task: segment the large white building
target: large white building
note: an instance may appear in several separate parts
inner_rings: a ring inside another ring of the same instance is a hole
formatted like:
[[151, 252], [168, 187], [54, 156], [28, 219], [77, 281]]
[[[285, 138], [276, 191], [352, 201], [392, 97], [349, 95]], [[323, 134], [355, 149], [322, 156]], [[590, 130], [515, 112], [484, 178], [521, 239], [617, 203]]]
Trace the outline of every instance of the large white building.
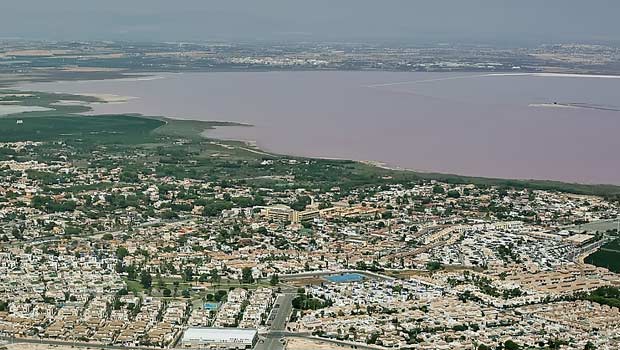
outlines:
[[253, 329], [223, 328], [188, 328], [185, 332], [181, 341], [182, 348], [195, 349], [223, 350], [236, 349], [252, 349], [258, 339], [258, 335], [257, 330]]

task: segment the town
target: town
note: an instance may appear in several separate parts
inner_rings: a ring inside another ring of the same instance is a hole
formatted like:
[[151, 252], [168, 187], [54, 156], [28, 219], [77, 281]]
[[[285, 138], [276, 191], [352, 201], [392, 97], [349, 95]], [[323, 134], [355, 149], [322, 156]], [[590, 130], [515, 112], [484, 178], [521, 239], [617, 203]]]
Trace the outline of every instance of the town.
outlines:
[[[145, 144], [117, 149], [102, 142], [83, 154], [78, 142], [29, 140], [0, 143], [0, 242], [0, 334], [5, 343], [36, 342], [59, 345], [123, 346], [128, 348], [309, 349], [314, 342], [369, 349], [475, 349], [543, 347], [569, 349], [613, 349], [620, 346], [620, 271], [597, 261], [592, 265], [589, 256], [601, 247], [617, 243], [620, 205], [611, 198], [546, 189], [446, 182], [432, 179], [399, 180], [388, 172], [364, 183], [323, 181], [315, 169], [323, 163], [332, 172], [342, 171], [331, 161], [264, 155], [234, 143], [168, 137], [169, 149]], [[243, 176], [245, 166], [273, 176], [235, 177], [183, 172], [178, 169], [207, 161], [201, 158], [216, 159]], [[194, 147], [211, 150], [206, 156], [200, 151], [188, 151], [189, 159], [173, 152]]]
[[258, 0], [106, 0], [2, 1], [0, 17], [0, 350], [620, 350], [620, 1], [604, 0], [391, 0]]
[[541, 72], [595, 74], [614, 74], [618, 72], [618, 62], [620, 58], [620, 48], [616, 45], [572, 43], [501, 47], [459, 44], [410, 44], [330, 43], [314, 42], [292, 43], [275, 42], [241, 43], [213, 40], [209, 41], [171, 43], [134, 43], [107, 41], [82, 41], [50, 42], [0, 38], [0, 86], [22, 80], [39, 81], [48, 81], [59, 77], [66, 80], [120, 78], [123, 71], [134, 74], [170, 72], [265, 71], [278, 70], [329, 71], [335, 70], [348, 71], [364, 70], [412, 72]]

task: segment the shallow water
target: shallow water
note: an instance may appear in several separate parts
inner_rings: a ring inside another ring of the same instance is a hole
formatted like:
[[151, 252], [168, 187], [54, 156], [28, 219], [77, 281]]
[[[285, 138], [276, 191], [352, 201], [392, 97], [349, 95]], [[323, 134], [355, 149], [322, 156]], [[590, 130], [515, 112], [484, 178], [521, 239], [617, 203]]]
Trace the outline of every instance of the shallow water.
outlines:
[[259, 147], [274, 152], [306, 156], [378, 161], [390, 166], [419, 170], [491, 177], [549, 179], [575, 182], [620, 184], [620, 90], [620, 79], [564, 76], [498, 75], [466, 73], [323, 72], [241, 72], [237, 73], [207, 73], [159, 74], [163, 79], [119, 80], [22, 84], [21, 89], [77, 93], [111, 94], [138, 97], [121, 104], [93, 104], [94, 113], [119, 113], [126, 112], [172, 116], [189, 119], [249, 122], [256, 127], [226, 127], [210, 132], [213, 137], [255, 140]]

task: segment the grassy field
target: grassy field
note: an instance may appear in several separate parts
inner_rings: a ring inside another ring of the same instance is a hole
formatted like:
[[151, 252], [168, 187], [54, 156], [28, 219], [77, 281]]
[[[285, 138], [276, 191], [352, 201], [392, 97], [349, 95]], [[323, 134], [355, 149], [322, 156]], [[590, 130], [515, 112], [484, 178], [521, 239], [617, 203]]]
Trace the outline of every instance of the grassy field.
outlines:
[[142, 285], [139, 282], [127, 279], [125, 279], [125, 281], [127, 285], [127, 290], [132, 293], [138, 294], [144, 291], [144, 289]]

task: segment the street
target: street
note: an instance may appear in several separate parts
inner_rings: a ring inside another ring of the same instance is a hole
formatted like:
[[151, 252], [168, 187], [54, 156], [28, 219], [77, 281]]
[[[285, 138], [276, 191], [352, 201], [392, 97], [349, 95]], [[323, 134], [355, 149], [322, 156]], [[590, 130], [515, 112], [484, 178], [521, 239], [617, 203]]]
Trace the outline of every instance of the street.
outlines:
[[[280, 294], [277, 298], [273, 308], [268, 318], [267, 323], [269, 326], [269, 332], [264, 339], [261, 339], [254, 349], [258, 350], [280, 350], [284, 349], [283, 338], [280, 332], [284, 331], [292, 309], [292, 301], [295, 295], [296, 294]], [[274, 306], [278, 304], [278, 308]]]

